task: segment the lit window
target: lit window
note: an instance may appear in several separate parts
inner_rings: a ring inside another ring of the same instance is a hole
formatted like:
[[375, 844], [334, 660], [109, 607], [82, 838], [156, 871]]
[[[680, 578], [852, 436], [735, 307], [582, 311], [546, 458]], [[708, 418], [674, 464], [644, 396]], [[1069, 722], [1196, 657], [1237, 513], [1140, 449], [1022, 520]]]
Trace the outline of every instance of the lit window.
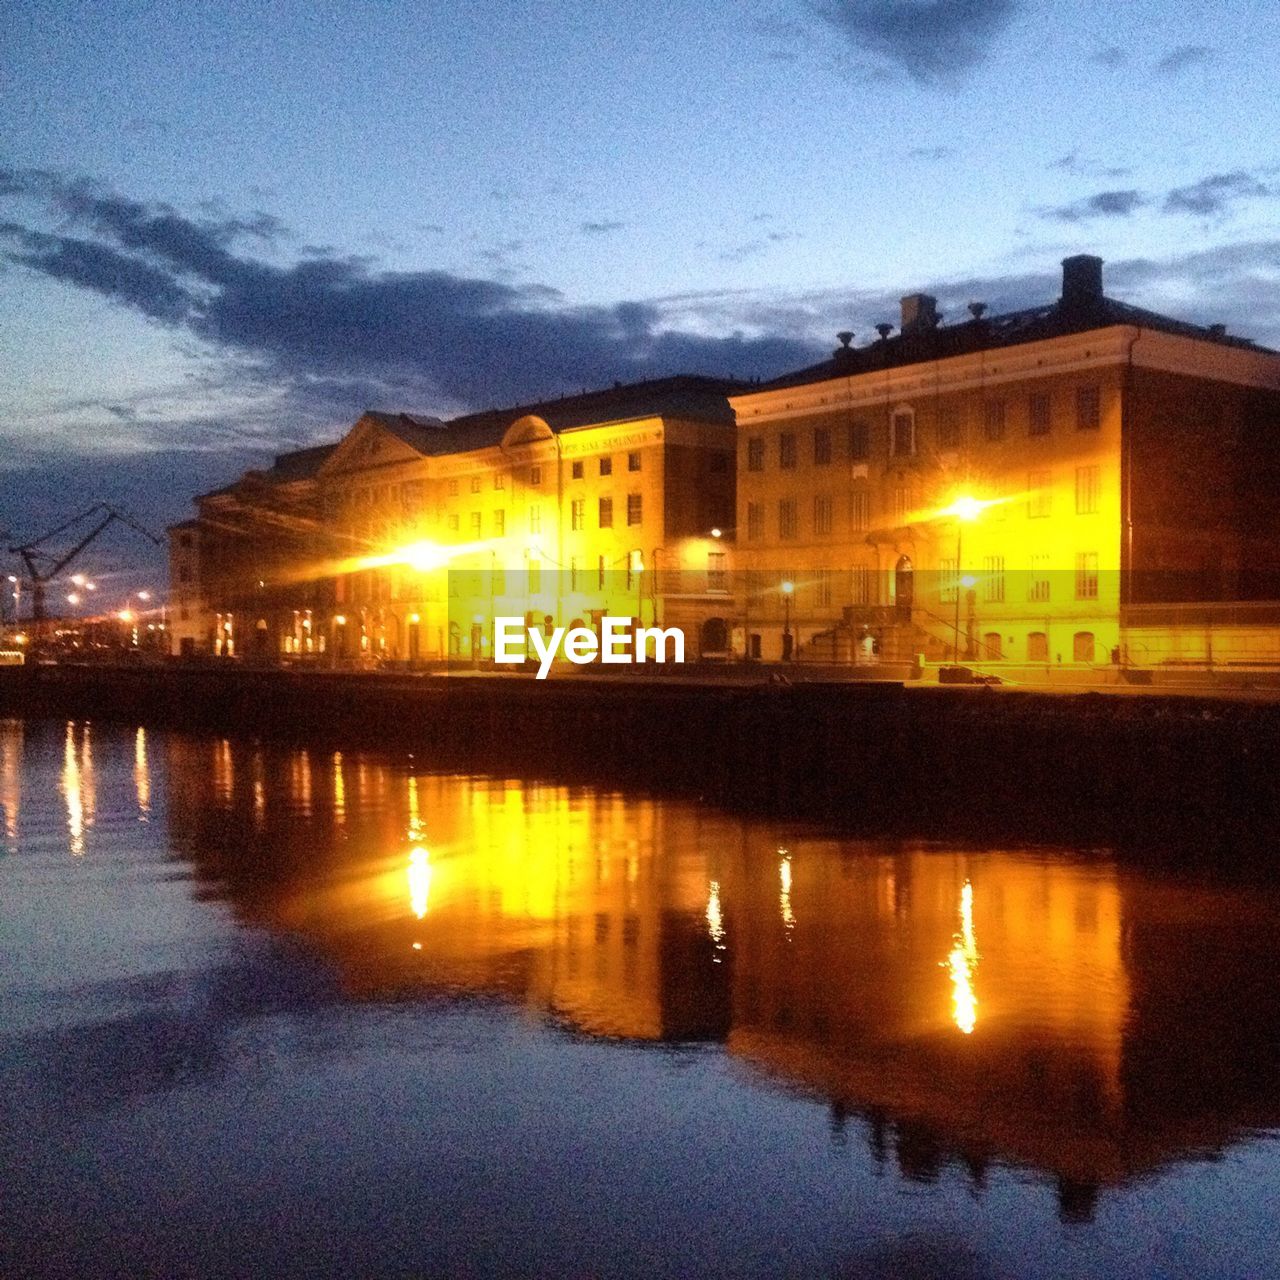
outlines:
[[725, 567], [727, 559], [726, 552], [708, 552], [707, 584], [709, 591], [721, 591], [725, 589], [727, 576]]
[[482, 477], [478, 474], [471, 477], [470, 484], [470, 489], [472, 493], [477, 493], [481, 492], [482, 482]]
[[1098, 512], [1099, 490], [1099, 468], [1096, 464], [1077, 468], [1075, 473], [1076, 485], [1076, 514], [1093, 514]]
[[493, 512], [493, 523], [495, 536], [505, 536], [505, 509], [498, 509]]
[[1076, 575], [1075, 590], [1076, 600], [1098, 599], [1098, 556], [1096, 552], [1077, 553], [1076, 560]]
[[641, 469], [641, 453], [632, 451], [627, 456], [628, 472], [639, 472]]
[[571, 531], [582, 531], [585, 527], [585, 499], [577, 498], [571, 501]]
[[1043, 603], [1050, 600], [1049, 556], [1043, 553], [1039, 553], [1031, 555], [1028, 585], [1028, 600]]
[[478, 511], [473, 511], [470, 516], [470, 527], [473, 538], [478, 540], [482, 534], [482, 513]]
[[996, 603], [1004, 602], [1005, 596], [1005, 562], [1003, 556], [988, 556], [984, 558], [983, 575], [984, 598], [987, 602]]
[[783, 540], [795, 539], [796, 535], [796, 502], [792, 499], [782, 499], [778, 505], [778, 516], [779, 538]]
[[459, 517], [457, 513], [450, 513], [447, 518], [447, 528], [451, 531], [457, 531], [459, 528]]
[[496, 470], [493, 474], [493, 490], [500, 491], [505, 489], [505, 473]]

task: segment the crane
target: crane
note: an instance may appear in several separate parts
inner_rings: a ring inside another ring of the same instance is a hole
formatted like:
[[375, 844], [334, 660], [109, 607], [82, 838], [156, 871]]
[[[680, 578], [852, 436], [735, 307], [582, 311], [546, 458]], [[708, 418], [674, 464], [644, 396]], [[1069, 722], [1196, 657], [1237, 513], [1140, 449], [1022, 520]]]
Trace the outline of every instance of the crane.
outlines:
[[[30, 542], [10, 547], [10, 552], [22, 557], [31, 586], [32, 598], [32, 617], [34, 638], [37, 642], [41, 639], [45, 617], [45, 587], [106, 529], [114, 522], [123, 523], [161, 547], [164, 540], [151, 532], [129, 515], [106, 503], [100, 502]], [[93, 527], [62, 555], [42, 550], [43, 545], [90, 518], [95, 520]]]

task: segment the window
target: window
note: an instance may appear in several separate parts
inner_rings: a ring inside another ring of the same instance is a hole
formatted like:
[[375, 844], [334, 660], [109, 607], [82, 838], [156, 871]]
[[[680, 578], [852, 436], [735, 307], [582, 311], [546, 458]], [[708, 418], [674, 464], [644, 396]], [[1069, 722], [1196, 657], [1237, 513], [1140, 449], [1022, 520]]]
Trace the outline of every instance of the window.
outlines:
[[1077, 632], [1073, 637], [1073, 661], [1081, 663], [1094, 663], [1094, 635], [1090, 632]]
[[984, 410], [984, 433], [987, 440], [998, 441], [1003, 439], [1005, 435], [1006, 417], [1006, 406], [1003, 400], [987, 401]]
[[542, 482], [542, 468], [540, 465], [530, 466], [528, 482], [530, 486], [539, 486]]
[[585, 498], [576, 498], [571, 501], [571, 531], [582, 531], [585, 527]]
[[1028, 599], [1033, 602], [1047, 603], [1050, 599], [1049, 558], [1047, 554], [1040, 553], [1031, 555], [1028, 585]]
[[1051, 398], [1049, 392], [1038, 392], [1030, 394], [1029, 404], [1028, 435], [1033, 436], [1041, 436], [1049, 434], [1051, 425]]
[[894, 412], [891, 421], [891, 454], [896, 457], [911, 456], [914, 452], [914, 413], [908, 410]]
[[473, 539], [478, 540], [482, 537], [482, 513], [479, 511], [473, 511], [470, 515], [470, 528]]
[[603, 590], [605, 586], [606, 576], [606, 561], [604, 555], [598, 556], [598, 589]]
[[816, 427], [813, 434], [813, 449], [815, 465], [829, 465], [832, 460], [831, 434], [828, 427]]
[[755, 472], [762, 471], [764, 466], [765, 445], [762, 437], [757, 436], [748, 438], [747, 446], [747, 470]]
[[493, 527], [495, 536], [505, 536], [505, 509], [498, 509], [493, 512]]
[[570, 556], [570, 590], [575, 592], [578, 588], [578, 558], [575, 556]]
[[815, 535], [829, 535], [832, 531], [832, 500], [829, 494], [815, 495], [813, 502], [813, 511], [814, 531]]
[[601, 529], [613, 527], [613, 501], [611, 497], [600, 497], [598, 501], [598, 524]]
[[983, 652], [986, 660], [999, 660], [1003, 657], [1002, 636], [997, 632], [987, 632], [983, 638]]
[[868, 490], [860, 489], [850, 493], [850, 507], [851, 525], [854, 531], [864, 531], [870, 528], [870, 500]]
[[870, 424], [864, 421], [855, 421], [850, 425], [849, 446], [849, 452], [850, 460], [855, 462], [866, 461], [870, 456]]
[[779, 501], [778, 508], [778, 516], [779, 538], [783, 540], [795, 539], [796, 535], [796, 502], [792, 499], [784, 499]]
[[857, 567], [852, 570], [852, 599], [855, 604], [867, 605], [875, 602], [875, 582], [872, 569], [864, 567]]
[[542, 510], [539, 505], [535, 505], [529, 508], [529, 525], [531, 533], [536, 534], [541, 532], [542, 518]]
[[721, 591], [725, 590], [727, 578], [726, 568], [727, 554], [723, 552], [708, 552], [707, 586], [709, 591]]
[[473, 493], [477, 493], [481, 492], [482, 477], [479, 475], [475, 475], [471, 477], [470, 484], [470, 491]]
[[1095, 514], [1098, 510], [1099, 488], [1099, 467], [1094, 465], [1075, 468], [1076, 490], [1076, 514]]
[[1051, 485], [1051, 471], [1039, 470], [1028, 473], [1028, 518], [1045, 518], [1051, 515], [1052, 490]]
[[641, 525], [642, 521], [642, 495], [638, 493], [632, 493], [627, 495], [627, 526]]
[[816, 571], [814, 581], [814, 602], [819, 607], [830, 607], [832, 600], [832, 571], [828, 568], [821, 568]]
[[447, 491], [449, 496], [457, 496], [459, 492], [459, 481], [456, 477], [448, 479], [447, 486]]
[[639, 472], [641, 469], [641, 453], [633, 451], [628, 453], [627, 458], [628, 472]]
[[790, 432], [779, 435], [779, 466], [783, 469], [794, 469], [796, 465], [796, 436]]
[[983, 577], [984, 598], [987, 602], [1000, 603], [1005, 600], [1005, 564], [1003, 556], [988, 556], [984, 558]]
[[608, 476], [612, 474], [612, 457], [607, 455], [599, 458], [598, 464], [599, 476]]
[[761, 502], [752, 502], [747, 504], [747, 541], [759, 541], [763, 539], [764, 531], [764, 508]]
[[493, 474], [492, 488], [496, 491], [501, 491], [505, 489], [505, 473], [496, 470]]
[[580, 479], [584, 478], [584, 463], [581, 459], [571, 462], [571, 479]]
[[1043, 632], [1033, 632], [1028, 634], [1027, 641], [1027, 661], [1032, 662], [1049, 662], [1049, 656], [1048, 635]]
[[904, 486], [896, 486], [893, 491], [893, 505], [894, 517], [897, 524], [901, 525], [906, 523], [910, 510], [910, 490]]
[[541, 588], [541, 562], [537, 560], [531, 559], [528, 563], [528, 588], [530, 593], [537, 593]]
[[947, 407], [939, 410], [937, 430], [938, 445], [942, 448], [954, 448], [959, 446], [961, 434], [959, 410], [954, 407]]
[[1078, 430], [1096, 430], [1100, 428], [1101, 413], [1100, 388], [1096, 385], [1078, 387], [1076, 395], [1076, 424]]
[[1075, 594], [1077, 600], [1098, 599], [1098, 556], [1096, 552], [1077, 553], [1076, 560], [1076, 571]]
[[957, 563], [954, 557], [944, 557], [939, 560], [939, 581], [940, 587], [939, 598], [942, 603], [955, 603], [959, 589], [957, 567]]
[[459, 528], [459, 517], [457, 513], [450, 513], [447, 518], [447, 528], [451, 531], [457, 531]]

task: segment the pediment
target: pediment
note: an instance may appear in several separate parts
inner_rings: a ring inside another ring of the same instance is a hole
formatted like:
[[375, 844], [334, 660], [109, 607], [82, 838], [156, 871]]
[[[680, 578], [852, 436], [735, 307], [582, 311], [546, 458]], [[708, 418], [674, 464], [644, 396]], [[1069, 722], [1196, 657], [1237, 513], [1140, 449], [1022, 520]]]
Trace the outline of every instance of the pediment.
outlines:
[[325, 476], [357, 471], [399, 462], [416, 461], [427, 455], [404, 440], [376, 417], [372, 415], [364, 415], [354, 424], [319, 470], [319, 474]]

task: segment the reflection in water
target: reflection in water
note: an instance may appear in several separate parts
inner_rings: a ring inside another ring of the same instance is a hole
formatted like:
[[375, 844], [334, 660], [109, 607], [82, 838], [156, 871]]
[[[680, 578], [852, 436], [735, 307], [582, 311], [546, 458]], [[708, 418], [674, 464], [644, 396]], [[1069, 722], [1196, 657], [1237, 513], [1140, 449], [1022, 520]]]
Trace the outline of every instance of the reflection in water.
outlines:
[[959, 1029], [967, 1035], [972, 1033], [976, 1024], [977, 999], [974, 991], [973, 980], [978, 958], [973, 926], [973, 888], [968, 880], [962, 885], [960, 906], [961, 932], [947, 960], [953, 986], [953, 1017]]
[[[334, 779], [331, 805], [313, 803], [309, 756], [271, 748], [262, 798], [228, 788], [224, 745], [168, 739], [173, 841], [249, 922], [306, 936], [338, 969], [350, 999], [409, 993], [495, 995], [535, 1008], [588, 1033], [640, 1042], [712, 1040], [765, 1076], [825, 1100], [836, 1117], [865, 1116], [870, 1149], [912, 1178], [932, 1178], [953, 1159], [977, 1181], [993, 1158], [1053, 1174], [1065, 1216], [1088, 1215], [1095, 1189], [1230, 1141], [1249, 1125], [1275, 1123], [1273, 1104], [1256, 1086], [1280, 1072], [1280, 1012], [1262, 975], [1280, 940], [1280, 911], [1240, 897], [1122, 872], [1111, 861], [1056, 854], [957, 851], [889, 843], [822, 838], [677, 803], [515, 780], [408, 775], [370, 757], [333, 755], [319, 766]], [[1248, 917], [1252, 929], [1212, 927]]]
[[136, 729], [134, 757], [134, 778], [139, 818], [140, 821], [149, 821], [151, 813], [151, 780], [147, 752], [146, 729], [140, 726]]
[[23, 750], [23, 723], [17, 720], [0, 719], [0, 812], [3, 816], [3, 828], [6, 841], [12, 843], [18, 839], [21, 798], [21, 765]]
[[65, 730], [62, 773], [60, 784], [66, 807], [69, 851], [75, 857], [83, 856], [86, 850], [86, 832], [94, 823], [95, 795], [91, 742], [91, 726], [86, 722], [81, 729], [78, 743], [75, 723], [68, 721]]

